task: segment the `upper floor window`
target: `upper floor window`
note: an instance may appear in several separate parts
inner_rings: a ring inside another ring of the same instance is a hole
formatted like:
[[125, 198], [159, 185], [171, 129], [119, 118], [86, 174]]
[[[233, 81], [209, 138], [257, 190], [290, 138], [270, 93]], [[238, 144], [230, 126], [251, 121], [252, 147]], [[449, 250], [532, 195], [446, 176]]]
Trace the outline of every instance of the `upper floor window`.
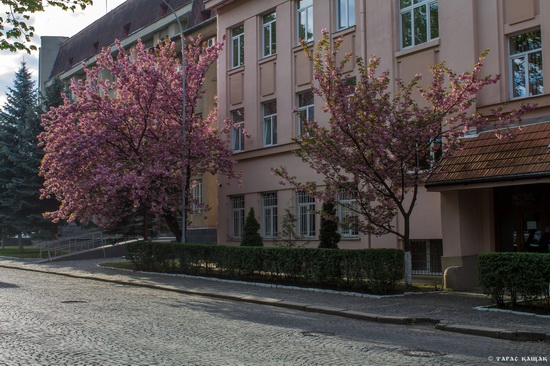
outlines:
[[232, 135], [232, 150], [236, 152], [244, 150], [244, 108], [240, 108], [231, 112], [231, 116], [233, 124]]
[[337, 7], [336, 11], [337, 15], [337, 29], [339, 30], [350, 27], [355, 25], [355, 0], [337, 0]]
[[298, 40], [302, 39], [305, 43], [313, 40], [313, 0], [298, 0], [297, 3], [297, 23], [298, 31], [297, 29]]
[[244, 26], [241, 25], [232, 29], [231, 48], [232, 46], [232, 59], [231, 64], [233, 68], [235, 68], [244, 65]]
[[306, 91], [308, 92], [298, 93], [298, 135], [304, 134], [304, 122], [309, 121], [314, 119], [314, 96], [312, 91]]
[[192, 212], [195, 213], [199, 213], [203, 212], [203, 181], [200, 179], [198, 179], [193, 182], [192, 191], [192, 200], [193, 198], [192, 207]]
[[264, 146], [269, 146], [277, 144], [277, 105], [276, 101], [271, 101], [263, 104], [263, 128], [264, 132], [263, 137]]
[[511, 89], [511, 96], [513, 99], [538, 95], [543, 94], [543, 78], [542, 51], [541, 30], [535, 30], [510, 37], [510, 57]]
[[438, 0], [400, 0], [401, 37], [401, 47], [405, 48], [414, 46], [431, 41], [439, 37], [438, 4]]
[[272, 55], [276, 53], [276, 13], [274, 12], [263, 16], [262, 25], [262, 56], [265, 57]]

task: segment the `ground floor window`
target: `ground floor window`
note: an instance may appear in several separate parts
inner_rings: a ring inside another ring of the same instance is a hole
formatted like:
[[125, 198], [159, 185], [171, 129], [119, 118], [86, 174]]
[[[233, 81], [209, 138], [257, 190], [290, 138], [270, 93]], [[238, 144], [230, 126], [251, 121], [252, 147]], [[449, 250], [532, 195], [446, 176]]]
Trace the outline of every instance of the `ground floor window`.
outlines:
[[262, 219], [263, 233], [265, 238], [276, 238], [278, 231], [278, 225], [277, 202], [277, 193], [268, 193], [262, 195]]
[[315, 238], [316, 234], [316, 225], [315, 202], [315, 198], [311, 196], [304, 192], [297, 192], [298, 208], [298, 221], [299, 237], [304, 238]]
[[442, 268], [441, 259], [443, 252], [442, 239], [416, 239], [411, 241], [411, 246], [412, 268], [413, 274], [424, 274], [429, 275], [438, 274], [442, 274]]
[[242, 238], [243, 229], [245, 220], [245, 207], [244, 196], [232, 196], [231, 199], [232, 216], [231, 235], [232, 238], [238, 238], [238, 239]]

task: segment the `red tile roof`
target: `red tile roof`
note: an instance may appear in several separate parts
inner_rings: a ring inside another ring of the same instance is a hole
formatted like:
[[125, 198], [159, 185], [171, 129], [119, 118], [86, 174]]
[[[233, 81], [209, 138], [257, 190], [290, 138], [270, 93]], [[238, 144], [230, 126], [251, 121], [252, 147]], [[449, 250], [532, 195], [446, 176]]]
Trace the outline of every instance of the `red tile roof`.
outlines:
[[490, 182], [546, 177], [550, 177], [550, 122], [544, 122], [511, 129], [512, 137], [497, 139], [494, 131], [484, 132], [473, 138], [465, 138], [463, 148], [457, 151], [451, 156], [446, 158], [427, 180], [426, 187], [431, 187]]

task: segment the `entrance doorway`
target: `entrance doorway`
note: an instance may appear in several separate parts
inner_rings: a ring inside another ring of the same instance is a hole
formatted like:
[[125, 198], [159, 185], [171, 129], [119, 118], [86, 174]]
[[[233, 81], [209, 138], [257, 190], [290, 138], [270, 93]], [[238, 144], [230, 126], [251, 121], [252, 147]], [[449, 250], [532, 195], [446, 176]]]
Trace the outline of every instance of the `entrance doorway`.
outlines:
[[517, 251], [521, 252], [530, 251], [539, 252], [540, 238], [550, 225], [550, 206], [549, 185], [543, 184], [537, 185], [531, 185], [495, 188], [495, 213], [496, 235], [496, 251], [505, 252]]

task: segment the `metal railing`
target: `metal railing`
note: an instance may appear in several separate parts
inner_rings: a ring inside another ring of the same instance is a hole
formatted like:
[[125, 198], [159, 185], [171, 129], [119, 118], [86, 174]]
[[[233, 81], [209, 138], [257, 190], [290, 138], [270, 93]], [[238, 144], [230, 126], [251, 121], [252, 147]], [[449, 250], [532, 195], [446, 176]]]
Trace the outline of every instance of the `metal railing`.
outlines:
[[92, 232], [76, 236], [58, 239], [53, 241], [43, 242], [39, 244], [40, 248], [40, 258], [50, 260], [54, 257], [73, 253], [91, 249], [99, 248], [109, 244], [114, 244], [123, 237], [120, 236], [107, 235], [99, 231]]

